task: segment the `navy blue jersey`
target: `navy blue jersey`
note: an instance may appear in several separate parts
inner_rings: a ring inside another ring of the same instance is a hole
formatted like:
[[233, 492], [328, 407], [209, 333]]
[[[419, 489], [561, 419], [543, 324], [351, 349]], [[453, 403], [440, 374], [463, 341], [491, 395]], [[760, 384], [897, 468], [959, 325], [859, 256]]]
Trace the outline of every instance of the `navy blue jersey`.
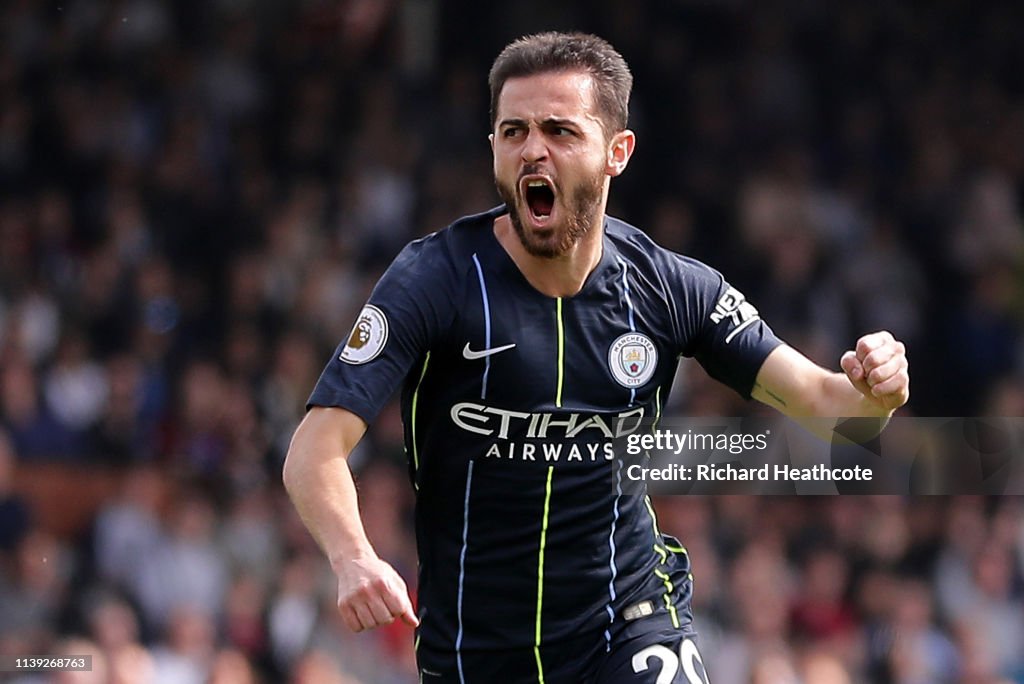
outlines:
[[681, 355], [697, 358], [711, 375], [748, 397], [763, 360], [780, 343], [750, 304], [712, 268], [659, 247], [640, 231], [612, 217], [605, 220], [602, 258], [577, 295], [558, 299], [539, 293], [527, 281], [492, 233], [494, 220], [506, 211], [499, 207], [407, 245], [380, 280], [351, 333], [326, 368], [310, 399], [310, 405], [345, 407], [370, 423], [400, 383], [410, 475], [417, 493], [416, 526], [419, 560], [420, 640], [431, 649], [451, 651], [534, 648], [540, 661], [541, 648], [588, 633], [611, 638], [610, 624], [641, 599], [676, 620], [678, 594], [689, 590], [686, 552], [660, 534], [648, 499], [615, 493], [611, 440], [660, 415]]

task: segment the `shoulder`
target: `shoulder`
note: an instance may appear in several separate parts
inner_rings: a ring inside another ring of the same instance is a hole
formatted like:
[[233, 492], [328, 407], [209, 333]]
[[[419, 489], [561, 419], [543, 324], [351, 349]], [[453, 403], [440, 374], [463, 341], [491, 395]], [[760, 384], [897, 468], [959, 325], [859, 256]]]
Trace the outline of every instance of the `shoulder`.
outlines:
[[416, 278], [444, 275], [454, 275], [465, 270], [471, 262], [472, 256], [483, 242], [495, 218], [501, 213], [502, 207], [497, 207], [488, 211], [460, 218], [444, 228], [408, 243], [395, 259], [390, 269], [392, 275], [403, 274]]
[[618, 257], [636, 270], [650, 279], [661, 281], [676, 288], [680, 286], [697, 290], [717, 292], [725, 282], [722, 274], [714, 268], [696, 259], [672, 251], [658, 244], [640, 229], [619, 219], [608, 217], [605, 226], [606, 234]]

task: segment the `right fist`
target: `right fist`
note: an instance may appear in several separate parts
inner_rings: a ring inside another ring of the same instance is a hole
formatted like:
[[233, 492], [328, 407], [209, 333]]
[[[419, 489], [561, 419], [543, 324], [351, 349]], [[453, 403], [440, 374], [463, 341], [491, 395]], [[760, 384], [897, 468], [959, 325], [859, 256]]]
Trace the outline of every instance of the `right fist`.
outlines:
[[419, 624], [410, 600], [405, 582], [392, 566], [376, 557], [363, 557], [343, 562], [335, 571], [338, 579], [338, 608], [347, 626], [355, 632], [390, 624], [398, 617], [413, 628]]

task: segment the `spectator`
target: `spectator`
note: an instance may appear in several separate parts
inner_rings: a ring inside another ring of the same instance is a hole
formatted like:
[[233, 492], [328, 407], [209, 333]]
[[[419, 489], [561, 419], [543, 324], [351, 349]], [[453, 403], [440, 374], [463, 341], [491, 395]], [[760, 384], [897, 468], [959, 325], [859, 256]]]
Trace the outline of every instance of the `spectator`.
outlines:
[[[218, 522], [213, 506], [198, 492], [188, 490], [179, 493], [162, 532], [154, 548], [144, 556], [136, 559], [132, 572], [137, 596], [147, 623], [161, 630], [170, 629], [169, 620], [183, 610], [202, 611], [206, 620], [215, 620], [221, 617], [228, 586], [228, 567], [223, 552], [216, 543], [216, 526]], [[179, 626], [190, 636], [200, 617], [190, 613], [180, 619], [186, 624]]]

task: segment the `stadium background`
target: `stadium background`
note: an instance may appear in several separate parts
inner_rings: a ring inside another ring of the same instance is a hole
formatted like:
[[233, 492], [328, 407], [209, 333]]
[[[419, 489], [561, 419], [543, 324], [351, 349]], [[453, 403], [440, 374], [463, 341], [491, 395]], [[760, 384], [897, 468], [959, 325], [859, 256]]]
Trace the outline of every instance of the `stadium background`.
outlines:
[[[575, 27], [601, 33], [623, 52], [637, 77], [631, 119], [640, 144], [627, 174], [614, 182], [611, 211], [647, 229], [658, 241], [717, 266], [752, 298], [778, 333], [829, 366], [860, 332], [885, 327], [908, 342], [914, 381], [909, 415], [1023, 415], [1020, 191], [1024, 188], [1024, 5], [1013, 2], [614, 1], [489, 3], [431, 0], [9, 1], [0, 11], [0, 653], [92, 653], [121, 682], [413, 682], [411, 635], [401, 626], [353, 637], [333, 614], [333, 579], [284, 497], [278, 477], [284, 450], [314, 381], [383, 267], [406, 240], [495, 203], [487, 146], [486, 71], [500, 46], [524, 32]], [[1024, 507], [1019, 499], [860, 497], [675, 497], [658, 502], [663, 528], [684, 539], [695, 561], [696, 605], [705, 658], [717, 684], [887, 682], [1024, 683]], [[381, 555], [413, 579], [415, 562], [397, 411], [391, 407], [356, 454], [366, 526]], [[686, 365], [672, 410], [693, 415], [739, 415], [751, 409]]]

